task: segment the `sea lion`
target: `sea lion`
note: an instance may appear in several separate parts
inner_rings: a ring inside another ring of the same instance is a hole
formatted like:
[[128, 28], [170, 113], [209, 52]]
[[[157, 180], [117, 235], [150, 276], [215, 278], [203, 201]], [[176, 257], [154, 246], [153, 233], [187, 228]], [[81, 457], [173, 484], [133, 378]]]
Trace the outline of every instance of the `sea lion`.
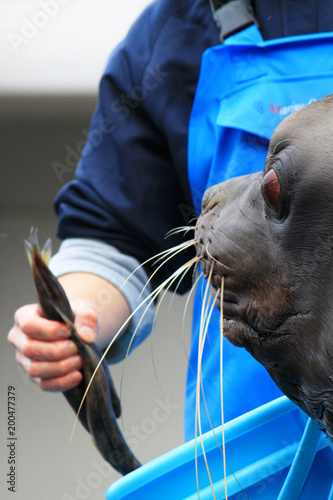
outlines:
[[196, 251], [201, 260], [204, 273], [208, 275], [213, 262], [212, 286], [218, 290], [224, 277], [223, 315], [224, 321], [224, 334], [233, 344], [245, 348], [264, 366], [281, 390], [319, 424], [333, 442], [333, 137], [333, 94], [292, 113], [283, 120], [275, 130], [271, 139], [263, 172], [231, 179], [208, 189], [203, 198], [202, 211], [195, 228]]

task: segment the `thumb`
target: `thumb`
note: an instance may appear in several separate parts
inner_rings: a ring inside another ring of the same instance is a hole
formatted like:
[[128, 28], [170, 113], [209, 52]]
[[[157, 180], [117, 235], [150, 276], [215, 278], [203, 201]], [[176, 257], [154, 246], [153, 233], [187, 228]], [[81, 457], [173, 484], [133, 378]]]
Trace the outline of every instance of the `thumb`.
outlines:
[[90, 343], [94, 341], [97, 333], [99, 324], [99, 320], [98, 315], [93, 305], [90, 301], [83, 299], [78, 299], [70, 303], [75, 317], [75, 322], [74, 322], [77, 332], [84, 342]]

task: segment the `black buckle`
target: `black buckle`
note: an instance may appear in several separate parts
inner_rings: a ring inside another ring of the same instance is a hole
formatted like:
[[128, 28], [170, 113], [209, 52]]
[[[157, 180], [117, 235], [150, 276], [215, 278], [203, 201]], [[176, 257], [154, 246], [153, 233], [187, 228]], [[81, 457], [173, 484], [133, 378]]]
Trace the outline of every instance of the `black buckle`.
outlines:
[[254, 15], [251, 0], [232, 0], [228, 1], [214, 0], [210, 0], [212, 10], [214, 19], [218, 26], [220, 31], [220, 38], [222, 42], [229, 36], [240, 31], [253, 24], [259, 25]]

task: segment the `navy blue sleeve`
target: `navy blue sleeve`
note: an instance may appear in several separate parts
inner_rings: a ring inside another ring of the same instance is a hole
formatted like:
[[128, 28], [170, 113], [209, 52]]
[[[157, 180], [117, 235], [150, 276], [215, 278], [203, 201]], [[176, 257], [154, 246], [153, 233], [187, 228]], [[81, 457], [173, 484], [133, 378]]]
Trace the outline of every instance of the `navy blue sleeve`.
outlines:
[[[88, 140], [77, 168], [75, 180], [63, 187], [55, 201], [55, 208], [59, 218], [58, 235], [61, 239], [72, 237], [94, 238], [111, 244], [142, 262], [161, 251], [180, 242], [179, 236], [165, 239], [166, 233], [171, 229], [188, 223], [187, 217], [193, 208], [187, 174], [187, 131], [189, 118], [199, 74], [202, 53], [209, 46], [219, 43], [217, 30], [209, 9], [209, 2], [204, 0], [190, 1], [160, 0], [148, 8], [133, 26], [125, 40], [117, 47], [111, 56], [100, 84], [100, 97], [90, 127]], [[159, 275], [159, 281], [168, 276], [188, 258], [188, 254], [174, 258]], [[184, 282], [182, 292], [190, 286], [190, 281]]]

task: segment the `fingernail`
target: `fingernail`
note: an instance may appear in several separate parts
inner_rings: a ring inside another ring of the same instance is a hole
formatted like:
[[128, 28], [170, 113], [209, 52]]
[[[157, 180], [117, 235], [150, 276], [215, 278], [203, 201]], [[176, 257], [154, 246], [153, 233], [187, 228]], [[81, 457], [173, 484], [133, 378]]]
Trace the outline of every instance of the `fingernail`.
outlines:
[[67, 350], [67, 354], [70, 356], [77, 354], [78, 350], [76, 346], [73, 341], [68, 341]]
[[74, 369], [78, 370], [82, 368], [82, 362], [81, 357], [77, 355], [78, 356], [74, 356], [71, 358], [72, 364]]
[[85, 341], [89, 343], [93, 341], [95, 337], [95, 330], [90, 327], [86, 326], [82, 326], [79, 330], [80, 335], [83, 339]]
[[70, 377], [71, 383], [73, 384], [73, 388], [74, 386], [81, 382], [82, 378], [82, 373], [81, 373], [78, 371], [77, 371], [69, 374], [69, 379]]

